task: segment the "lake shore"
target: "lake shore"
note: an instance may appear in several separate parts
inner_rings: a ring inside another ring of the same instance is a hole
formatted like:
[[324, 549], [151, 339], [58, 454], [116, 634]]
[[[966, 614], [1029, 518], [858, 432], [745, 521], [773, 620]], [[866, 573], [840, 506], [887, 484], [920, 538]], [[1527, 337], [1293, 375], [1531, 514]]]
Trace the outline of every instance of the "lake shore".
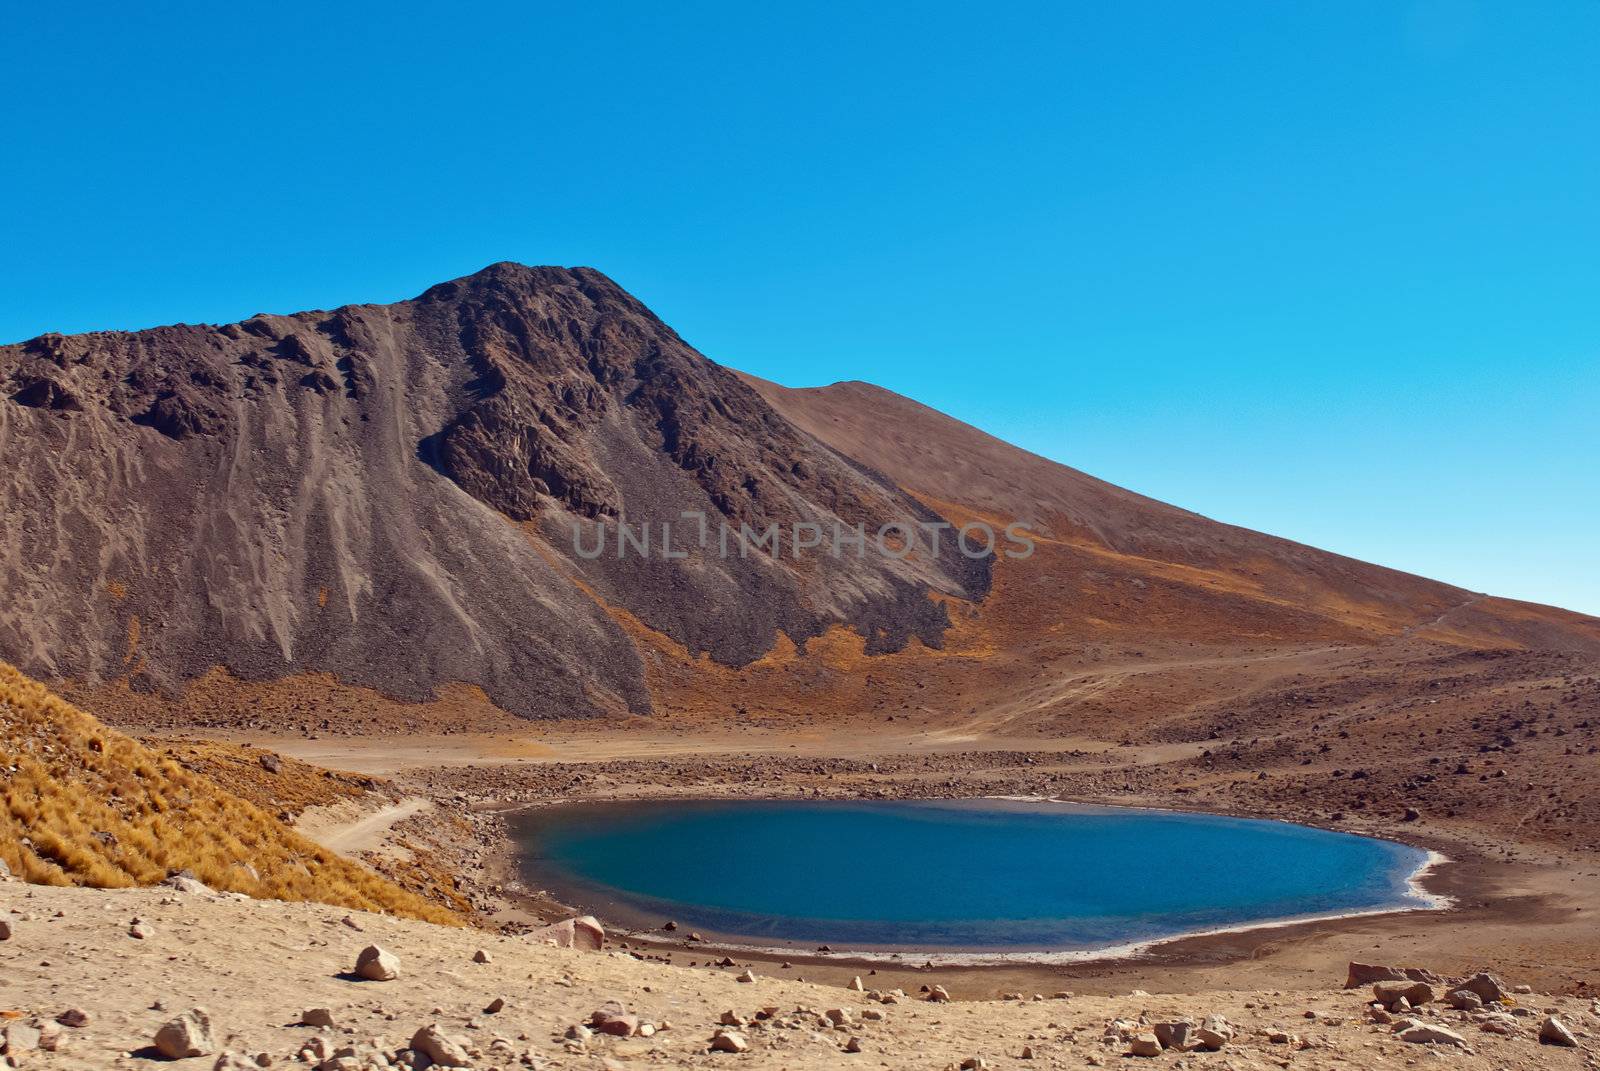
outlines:
[[[876, 969], [879, 984], [942, 984], [958, 997], [991, 997], [1004, 992], [1170, 992], [1289, 986], [1342, 981], [1347, 962], [1409, 962], [1456, 974], [1495, 964], [1514, 969], [1547, 992], [1600, 992], [1600, 935], [1590, 921], [1600, 916], [1600, 855], [1530, 838], [1522, 830], [1470, 813], [1427, 813], [1409, 822], [1365, 780], [1368, 802], [1292, 789], [1298, 765], [1275, 768], [1272, 778], [1196, 776], [1202, 748], [1161, 742], [1133, 746], [1083, 737], [962, 737], [846, 723], [824, 733], [687, 724], [623, 733], [601, 723], [562, 723], [433, 738], [348, 735], [316, 738], [211, 731], [210, 738], [239, 739], [314, 762], [392, 779], [394, 788], [434, 801], [436, 809], [401, 823], [389, 835], [472, 902], [482, 925], [523, 929], [568, 911], [569, 906], [520, 885], [503, 815], [521, 807], [563, 801], [723, 798], [910, 799], [959, 796], [1054, 796], [1088, 804], [1159, 807], [1247, 817], [1274, 818], [1399, 841], [1449, 857], [1421, 881], [1427, 892], [1452, 899], [1448, 910], [1378, 914], [1190, 936], [1161, 943], [1134, 956], [1077, 963], [893, 967], [798, 950], [769, 955], [741, 951], [731, 958], [762, 971], [840, 985]], [[637, 954], [685, 965], [719, 959], [673, 935], [648, 931], [663, 920], [639, 920], [638, 933], [619, 935]]]

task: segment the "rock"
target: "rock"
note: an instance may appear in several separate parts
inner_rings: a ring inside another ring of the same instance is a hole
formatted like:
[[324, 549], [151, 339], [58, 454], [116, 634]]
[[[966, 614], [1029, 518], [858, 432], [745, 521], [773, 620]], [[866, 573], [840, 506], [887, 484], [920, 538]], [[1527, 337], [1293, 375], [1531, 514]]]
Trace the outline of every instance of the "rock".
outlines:
[[187, 895], [197, 895], [215, 897], [219, 894], [189, 873], [179, 873], [170, 876], [160, 883], [161, 887], [168, 888]]
[[1454, 989], [1470, 991], [1480, 998], [1484, 1004], [1502, 1003], [1509, 995], [1509, 990], [1500, 979], [1488, 972], [1479, 972], [1455, 985]]
[[988, 1071], [990, 1066], [986, 1060], [980, 1056], [974, 1056], [963, 1060], [959, 1066], [964, 1071]]
[[216, 1050], [209, 1017], [204, 1009], [194, 1008], [165, 1023], [154, 1036], [153, 1043], [158, 1052], [169, 1059], [181, 1059], [209, 1055]]
[[861, 1040], [857, 1037], [852, 1035], [848, 1039], [843, 1047], [843, 1051], [849, 1053], [859, 1053], [863, 1051]]
[[361, 921], [352, 916], [346, 915], [340, 920], [342, 925], [357, 932], [364, 932], [364, 926]]
[[1518, 995], [1531, 995], [1533, 992], [1531, 985], [1523, 984], [1518, 984], [1513, 987], [1513, 992]]
[[530, 940], [563, 948], [573, 948], [598, 952], [604, 946], [605, 932], [599, 922], [591, 916], [580, 916], [530, 931], [526, 937]]
[[731, 1029], [718, 1029], [713, 1035], [709, 1043], [710, 1050], [716, 1052], [742, 1053], [748, 1051], [749, 1047], [748, 1041], [742, 1033]]
[[951, 999], [949, 994], [945, 987], [938, 985], [929, 987], [926, 999], [931, 1002], [947, 1002]]
[[505, 1008], [507, 1003], [505, 999], [501, 997], [495, 997], [484, 1009], [485, 1014], [497, 1014]]
[[1505, 1036], [1514, 1036], [1520, 1032], [1514, 1017], [1503, 1015], [1496, 1015], [1484, 1020], [1480, 1025], [1480, 1029], [1484, 1032]]
[[736, 981], [740, 983], [752, 983], [756, 981], [756, 975], [748, 969], [737, 976]]
[[57, 1015], [55, 1021], [61, 1025], [73, 1028], [81, 1028], [89, 1023], [90, 1017], [86, 1011], [78, 1008], [70, 1008]]
[[260, 766], [268, 772], [274, 774], [278, 774], [281, 770], [282, 762], [279, 756], [270, 752], [266, 752], [258, 757], [258, 762]]
[[13, 880], [13, 875], [9, 867], [2, 858], [0, 861], [0, 883], [9, 882]]
[[1024, 1044], [1019, 1055], [1019, 1059], [1026, 1060], [1031, 1060], [1035, 1058], [1035, 1050], [1030, 1046]]
[[824, 1014], [824, 1018], [833, 1026], [837, 1027], [850, 1025], [852, 1020], [849, 1012], [841, 1007], [827, 1010]]
[[229, 1050], [220, 1054], [212, 1067], [212, 1071], [254, 1071], [259, 1066], [254, 1059], [244, 1054]]
[[488, 964], [492, 962], [492, 957], [484, 950], [480, 949], [475, 952], [473, 958], [473, 962], [480, 964]]
[[630, 1037], [637, 1033], [640, 1024], [639, 1019], [636, 1015], [624, 1013], [610, 1016], [603, 1019], [593, 1021], [591, 1025], [597, 1031], [604, 1034], [621, 1037]]
[[409, 1048], [428, 1057], [434, 1065], [446, 1067], [469, 1067], [471, 1062], [465, 1047], [462, 1043], [444, 1034], [437, 1024], [430, 1024], [416, 1031], [410, 1042]]
[[1354, 988], [1382, 981], [1414, 981], [1423, 982], [1433, 985], [1443, 985], [1443, 979], [1432, 972], [1422, 968], [1385, 966], [1366, 964], [1352, 961], [1348, 964], [1347, 977], [1344, 988]]
[[7, 1023], [0, 1033], [0, 1047], [10, 1059], [11, 1066], [20, 1066], [26, 1054], [34, 1051], [40, 1047], [41, 1031], [33, 1022], [17, 1020]]
[[1223, 1050], [1229, 1043], [1233, 1036], [1231, 1028], [1226, 1030], [1216, 1028], [1208, 1024], [1200, 1026], [1194, 1033], [1194, 1039], [1197, 1047], [1206, 1051], [1214, 1052]]
[[127, 932], [129, 937], [136, 939], [143, 940], [152, 936], [153, 931], [146, 924], [136, 921], [129, 928]]
[[862, 980], [860, 976], [855, 976], [846, 988], [859, 992], [864, 992], [865, 988]]
[[0, 941], [10, 940], [14, 933], [11, 923], [5, 919], [0, 919]]
[[729, 1009], [722, 1012], [719, 1021], [722, 1026], [743, 1027], [747, 1025], [746, 1021], [743, 1017], [733, 1010]]
[[1542, 1022], [1538, 1036], [1540, 1043], [1565, 1047], [1577, 1047], [1578, 1043], [1576, 1038], [1569, 1028], [1555, 1016], [1549, 1016]]
[[1467, 1043], [1463, 1036], [1443, 1026], [1412, 1021], [1412, 1025], [1399, 1032], [1398, 1036], [1403, 1041], [1422, 1044], [1433, 1043], [1466, 1047]]
[[1146, 1057], [1155, 1057], [1160, 1056], [1163, 1050], [1161, 1043], [1153, 1033], [1140, 1033], [1130, 1039], [1128, 1053], [1133, 1056]]
[[1470, 990], [1462, 989], [1456, 989], [1447, 994], [1445, 998], [1446, 1003], [1454, 1009], [1470, 1011], [1479, 1009], [1483, 1007], [1483, 1001], [1477, 994]]
[[303, 1010], [299, 1020], [299, 1025], [323, 1028], [332, 1028], [335, 1024], [331, 1009], [324, 1007], [315, 1007]]
[[1395, 980], [1378, 982], [1373, 985], [1373, 993], [1376, 1001], [1393, 1010], [1404, 1000], [1413, 1008], [1430, 1002], [1434, 999], [1434, 991], [1429, 984], [1423, 982]]
[[1195, 1026], [1192, 1020], [1185, 1018], [1154, 1023], [1153, 1032], [1164, 1049], [1172, 1049], [1186, 1051], [1194, 1046], [1194, 1040], [1192, 1036]]
[[363, 979], [378, 981], [385, 981], [397, 979], [400, 973], [400, 962], [397, 957], [376, 945], [369, 945], [360, 952], [355, 965], [355, 973]]

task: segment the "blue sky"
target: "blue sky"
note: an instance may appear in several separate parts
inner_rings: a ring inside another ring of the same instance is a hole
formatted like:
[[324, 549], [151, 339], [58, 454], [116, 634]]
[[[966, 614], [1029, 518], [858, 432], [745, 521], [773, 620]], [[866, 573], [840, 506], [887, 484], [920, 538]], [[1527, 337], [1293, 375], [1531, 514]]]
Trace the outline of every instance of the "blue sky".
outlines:
[[794, 386], [864, 378], [900, 391], [1045, 455], [1211, 516], [1478, 589], [1600, 612], [1600, 6], [1593, 3], [1079, 4], [751, 5], [747, 4], [183, 5], [29, 5], [8, 15], [0, 124], [0, 340], [397, 299], [497, 260], [592, 265], [612, 274], [711, 358]]

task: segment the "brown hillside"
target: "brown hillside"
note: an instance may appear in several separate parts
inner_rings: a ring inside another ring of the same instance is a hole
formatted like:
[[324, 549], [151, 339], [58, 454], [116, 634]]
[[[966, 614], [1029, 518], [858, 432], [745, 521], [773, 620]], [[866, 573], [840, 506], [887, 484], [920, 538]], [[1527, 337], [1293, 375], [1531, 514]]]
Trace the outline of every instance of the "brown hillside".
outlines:
[[154, 884], [176, 872], [188, 871], [213, 888], [273, 899], [320, 902], [444, 922], [453, 920], [446, 912], [301, 837], [266, 812], [91, 718], [6, 664], [0, 662], [0, 765], [7, 773], [0, 796], [0, 858], [16, 875], [35, 883], [113, 888]]

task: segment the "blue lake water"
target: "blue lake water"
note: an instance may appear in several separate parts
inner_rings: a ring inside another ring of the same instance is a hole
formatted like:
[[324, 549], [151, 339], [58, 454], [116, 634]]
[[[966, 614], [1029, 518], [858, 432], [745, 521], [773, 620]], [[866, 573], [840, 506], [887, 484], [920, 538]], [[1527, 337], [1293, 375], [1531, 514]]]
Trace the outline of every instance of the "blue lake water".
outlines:
[[759, 942], [827, 943], [837, 949], [962, 948], [989, 950], [1088, 950], [1281, 919], [1428, 906], [1407, 881], [1427, 859], [1425, 851], [1397, 843], [1279, 822], [1161, 811], [974, 800], [968, 801], [716, 801], [574, 804], [526, 812], [515, 819], [525, 880], [589, 911], [643, 928], [673, 918], [683, 927]]

